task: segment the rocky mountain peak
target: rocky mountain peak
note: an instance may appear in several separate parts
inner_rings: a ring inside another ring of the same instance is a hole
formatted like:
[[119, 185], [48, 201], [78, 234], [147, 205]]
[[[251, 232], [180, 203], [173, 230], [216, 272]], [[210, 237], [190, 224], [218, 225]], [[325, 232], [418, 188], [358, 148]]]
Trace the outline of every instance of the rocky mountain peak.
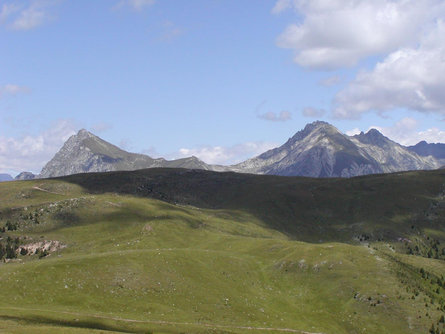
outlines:
[[160, 167], [183, 168], [210, 169], [214, 168], [195, 157], [178, 159], [169, 161], [162, 158], [154, 159], [146, 155], [127, 152], [82, 128], [77, 134], [70, 137], [52, 159], [45, 165], [38, 177], [44, 178], [61, 176], [79, 173], [100, 172], [124, 170], [134, 170], [138, 169]]
[[78, 133], [74, 136], [79, 140], [83, 140], [88, 138], [97, 137], [94, 135], [90, 132], [85, 129], [82, 129], [78, 131]]
[[307, 134], [309, 134], [315, 132], [330, 132], [335, 131], [333, 132], [338, 132], [337, 128], [336, 128], [332, 125], [329, 123], [322, 121], [316, 121], [306, 125], [304, 129], [302, 131]]
[[358, 139], [361, 143], [379, 146], [381, 146], [389, 142], [393, 142], [388, 138], [386, 137], [380, 132], [376, 129], [372, 128], [366, 133], [362, 132], [359, 134], [352, 137]]
[[287, 145], [293, 145], [293, 144], [311, 136], [322, 135], [328, 135], [341, 134], [337, 128], [330, 124], [326, 122], [322, 121], [316, 121], [311, 123], [307, 124], [303, 130], [299, 131], [292, 137], [288, 140]]

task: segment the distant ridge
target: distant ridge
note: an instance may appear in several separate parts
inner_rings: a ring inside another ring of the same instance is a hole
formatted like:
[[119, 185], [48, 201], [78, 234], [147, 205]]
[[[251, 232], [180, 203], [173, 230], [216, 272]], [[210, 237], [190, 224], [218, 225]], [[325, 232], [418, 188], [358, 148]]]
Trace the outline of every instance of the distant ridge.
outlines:
[[[287, 176], [328, 177], [350, 177], [362, 175], [414, 170], [427, 170], [439, 168], [445, 164], [445, 144], [428, 144], [423, 142], [411, 147], [405, 147], [389, 139], [375, 129], [353, 136], [346, 135], [327, 122], [317, 121], [306, 125], [304, 129], [298, 132], [282, 145], [238, 164], [229, 166], [210, 165], [193, 156], [177, 160], [155, 159], [147, 155], [127, 152], [83, 129], [68, 139], [60, 150], [44, 167], [37, 177], [46, 178], [82, 173], [132, 170], [161, 167], [195, 169], [215, 171], [232, 171], [240, 173], [265, 174]], [[34, 174], [25, 172], [18, 175], [23, 179], [31, 179]]]
[[413, 146], [409, 146], [408, 149], [416, 153], [421, 156], [431, 156], [441, 161], [441, 163], [445, 165], [445, 144], [439, 143], [427, 143], [426, 141], [422, 141], [417, 144]]

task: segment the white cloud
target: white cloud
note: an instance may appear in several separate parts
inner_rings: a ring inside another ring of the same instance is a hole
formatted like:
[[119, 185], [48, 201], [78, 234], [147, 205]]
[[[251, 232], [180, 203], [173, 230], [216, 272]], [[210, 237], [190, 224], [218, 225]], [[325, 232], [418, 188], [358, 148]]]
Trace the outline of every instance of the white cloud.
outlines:
[[122, 0], [116, 4], [114, 8], [117, 9], [128, 7], [132, 9], [137, 11], [141, 11], [145, 8], [154, 5], [156, 1], [154, 0]]
[[376, 111], [382, 113], [398, 108], [403, 108], [423, 112], [433, 112], [441, 114], [445, 114], [445, 59], [445, 22], [438, 21], [434, 30], [423, 38], [421, 44], [416, 48], [409, 48], [401, 49], [390, 54], [381, 62], [377, 63], [373, 70], [360, 72], [354, 80], [343, 90], [338, 93], [334, 100], [333, 115], [338, 118], [359, 118], [361, 114], [370, 111]]
[[248, 142], [228, 147], [218, 146], [208, 146], [197, 148], [181, 148], [177, 154], [172, 155], [172, 158], [179, 158], [195, 156], [207, 163], [212, 164], [217, 164], [228, 165], [237, 163], [253, 157], [278, 146], [277, 144], [264, 142]]
[[271, 11], [274, 14], [279, 14], [284, 11], [292, 7], [292, 1], [290, 0], [278, 0], [275, 5]]
[[302, 112], [303, 116], [308, 117], [314, 118], [318, 118], [323, 117], [326, 113], [327, 112], [323, 109], [319, 109], [310, 107], [305, 107]]
[[54, 124], [48, 129], [37, 135], [28, 135], [18, 138], [0, 136], [0, 172], [17, 173], [24, 171], [30, 171], [38, 173], [46, 162], [48, 162], [68, 138], [75, 133], [75, 124], [66, 120], [60, 120]]
[[45, 23], [53, 18], [53, 16], [50, 12], [51, 8], [59, 2], [55, 0], [32, 0], [28, 1], [23, 1], [20, 3], [11, 1], [3, 4], [0, 10], [0, 24], [6, 24], [9, 29], [16, 30], [24, 31], [33, 29]]
[[269, 121], [278, 122], [284, 122], [292, 119], [292, 115], [290, 112], [286, 111], [282, 111], [279, 113], [277, 113], [270, 111], [258, 115], [258, 118]]
[[[409, 146], [410, 145], [414, 145], [423, 140], [427, 141], [429, 143], [445, 143], [445, 132], [435, 127], [424, 130], [419, 130], [420, 123], [417, 120], [407, 117], [402, 119], [393, 125], [388, 127], [370, 126], [368, 130], [372, 128], [376, 129], [384, 135], [394, 141], [403, 145]], [[360, 129], [354, 129], [346, 132], [347, 135], [354, 135], [360, 133]]]
[[11, 95], [16, 95], [20, 93], [29, 93], [30, 89], [24, 86], [21, 86], [13, 84], [5, 84], [7, 85], [0, 86], [0, 98], [4, 96]]
[[361, 130], [359, 128], [356, 128], [349, 130], [345, 132], [347, 134], [345, 135], [352, 136], [357, 135], [361, 133]]
[[[303, 19], [298, 23], [290, 24], [278, 38], [276, 43], [279, 47], [291, 49], [295, 52], [294, 61], [305, 68], [328, 70], [356, 65], [358, 61], [366, 57], [376, 55], [383, 55], [403, 47], [411, 47], [417, 43], [426, 28], [445, 13], [445, 2], [438, 0], [369, 0], [334, 0], [330, 1], [320, 0], [292, 0], [291, 5]], [[278, 1], [272, 11], [280, 12], [290, 7], [289, 1]]]

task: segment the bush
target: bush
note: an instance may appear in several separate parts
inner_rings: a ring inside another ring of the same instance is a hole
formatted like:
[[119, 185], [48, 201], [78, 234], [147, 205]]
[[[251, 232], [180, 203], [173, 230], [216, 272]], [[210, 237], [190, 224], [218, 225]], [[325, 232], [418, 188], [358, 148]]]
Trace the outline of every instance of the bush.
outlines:
[[7, 244], [6, 247], [6, 258], [11, 259], [13, 259], [17, 257], [17, 255], [14, 248], [9, 244]]
[[41, 251], [39, 255], [39, 259], [40, 259], [47, 256], [48, 254], [49, 256], [49, 252], [45, 249], [46, 250]]

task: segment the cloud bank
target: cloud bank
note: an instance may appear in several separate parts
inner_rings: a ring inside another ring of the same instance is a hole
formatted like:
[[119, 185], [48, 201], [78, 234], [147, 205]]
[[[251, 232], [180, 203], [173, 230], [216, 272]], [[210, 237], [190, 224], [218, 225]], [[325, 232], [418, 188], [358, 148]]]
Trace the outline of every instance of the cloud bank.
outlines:
[[28, 135], [18, 138], [0, 136], [0, 172], [14, 173], [18, 173], [22, 171], [31, 171], [37, 174], [41, 169], [53, 156], [62, 146], [67, 139], [76, 132], [76, 126], [73, 122], [65, 120], [60, 120], [52, 125], [51, 127], [36, 136]]
[[[445, 54], [445, 2], [438, 0], [346, 0], [278, 0], [271, 13], [278, 14], [291, 9], [297, 14], [295, 23], [289, 24], [277, 39], [277, 46], [293, 50], [295, 63], [305, 68], [313, 70], [334, 70], [361, 65], [360, 61], [368, 61], [368, 68], [359, 70], [354, 79], [337, 93], [332, 102], [332, 115], [338, 119], [349, 119], [360, 118], [363, 113], [374, 112], [382, 115], [396, 109], [404, 109], [427, 113], [445, 114]], [[336, 84], [336, 79], [320, 82], [325, 85]], [[369, 68], [369, 61], [379, 59], [375, 65]]]
[[349, 1], [337, 0], [328, 1], [320, 0], [299, 0], [287, 1], [279, 0], [271, 12], [279, 13], [292, 7], [303, 18], [302, 22], [290, 24], [277, 39], [277, 46], [294, 50], [294, 61], [301, 66], [312, 69], [332, 70], [337, 68], [354, 66], [362, 59], [366, 57], [385, 54], [394, 51], [399, 48], [412, 46], [422, 35], [423, 30], [444, 11], [444, 5], [442, 1], [436, 0], [403, 0], [399, 1], [385, 0], [353, 0]]
[[178, 153], [172, 155], [172, 158], [181, 158], [195, 156], [209, 164], [217, 164], [228, 165], [237, 163], [253, 157], [278, 146], [277, 144], [265, 142], [248, 142], [239, 144], [228, 147], [220, 146], [207, 146], [196, 148], [181, 148]]
[[361, 71], [349, 85], [335, 96], [333, 113], [336, 118], [357, 118], [362, 114], [369, 111], [386, 112], [394, 109], [401, 108], [423, 112], [433, 112], [445, 115], [445, 83], [444, 79], [445, 75], [445, 25], [444, 21], [438, 21], [435, 28], [425, 37], [417, 48], [405, 48], [391, 53], [382, 61], [377, 63], [371, 71]]

